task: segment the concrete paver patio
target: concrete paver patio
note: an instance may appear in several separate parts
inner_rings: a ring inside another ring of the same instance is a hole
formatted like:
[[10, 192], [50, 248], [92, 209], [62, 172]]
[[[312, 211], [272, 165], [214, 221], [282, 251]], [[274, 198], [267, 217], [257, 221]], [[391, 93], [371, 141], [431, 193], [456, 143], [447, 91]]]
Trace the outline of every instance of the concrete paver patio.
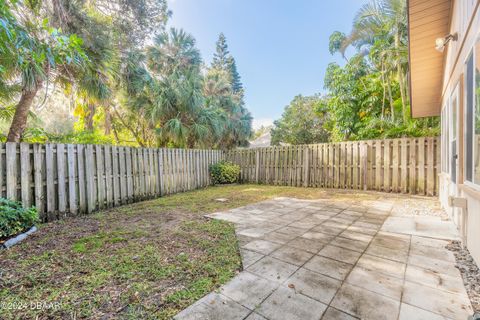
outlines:
[[217, 291], [209, 294], [178, 314], [175, 319], [348, 319], [395, 319], [408, 320], [453, 319], [465, 320], [473, 312], [459, 272], [455, 267], [455, 257], [445, 247], [448, 241], [457, 237], [453, 224], [436, 215], [419, 216], [417, 210], [431, 200], [415, 197], [376, 194], [372, 199], [356, 199], [353, 193], [350, 199], [333, 199], [303, 200], [288, 198], [279, 198], [209, 215], [209, 217], [234, 222], [237, 231], [244, 270]]

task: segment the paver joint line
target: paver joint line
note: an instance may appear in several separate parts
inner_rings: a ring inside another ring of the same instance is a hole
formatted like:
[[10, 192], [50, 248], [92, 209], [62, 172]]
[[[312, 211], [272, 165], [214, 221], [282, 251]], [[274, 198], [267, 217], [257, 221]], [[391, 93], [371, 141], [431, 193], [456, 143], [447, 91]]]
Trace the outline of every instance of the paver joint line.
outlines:
[[[408, 214], [409, 201], [424, 201], [421, 207], [428, 209], [429, 203], [424, 199], [397, 196], [392, 198], [380, 195], [373, 199], [357, 200], [353, 199], [303, 200], [287, 198], [278, 198], [223, 212], [207, 215], [211, 218], [227, 220], [235, 224], [241, 245], [240, 249], [244, 270], [221, 288], [218, 294], [209, 294], [177, 315], [174, 319], [187, 319], [194, 314], [199, 316], [194, 319], [293, 319], [382, 319], [403, 320], [416, 315], [423, 317], [437, 318], [466, 319], [472, 309], [464, 288], [457, 284], [461, 274], [453, 272], [454, 261], [440, 241], [442, 230], [450, 230], [448, 226], [435, 224], [428, 230], [428, 224], [423, 223], [421, 234], [415, 229], [408, 230], [406, 220], [419, 221], [429, 221]], [[433, 274], [445, 283], [439, 284], [424, 275]], [[401, 228], [395, 228], [394, 221], [403, 221]], [[426, 244], [434, 246], [431, 250]]]

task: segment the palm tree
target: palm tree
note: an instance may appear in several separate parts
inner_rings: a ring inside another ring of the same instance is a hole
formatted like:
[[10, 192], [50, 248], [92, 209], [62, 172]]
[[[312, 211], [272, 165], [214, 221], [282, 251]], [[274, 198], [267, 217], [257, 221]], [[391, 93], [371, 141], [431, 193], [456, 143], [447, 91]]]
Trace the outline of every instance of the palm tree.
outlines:
[[115, 87], [119, 81], [120, 64], [117, 53], [114, 49], [108, 45], [98, 46], [86, 49], [90, 58], [90, 61], [84, 70], [76, 76], [76, 93], [81, 102], [80, 106], [83, 110], [84, 129], [91, 132], [94, 128], [93, 118], [99, 107], [103, 107], [107, 111], [113, 99]]
[[[25, 1], [7, 0], [0, 2], [0, 16], [2, 20], [0, 27], [0, 99], [8, 102], [20, 95], [20, 100], [16, 108], [8, 140], [18, 141], [26, 125], [26, 113], [40, 90], [47, 89], [52, 82], [73, 83], [71, 92], [85, 105], [82, 113], [85, 117], [86, 129], [92, 129], [95, 111], [103, 107], [106, 114], [111, 111], [120, 84], [118, 74], [121, 60], [125, 59], [129, 51], [142, 47], [145, 40], [156, 30], [163, 30], [164, 25], [170, 14], [168, 10], [166, 0], [144, 1], [128, 0], [73, 1], [67, 0], [39, 1]], [[82, 56], [86, 60], [86, 55], [89, 58], [85, 68], [75, 68]], [[110, 122], [112, 117], [106, 116], [105, 121]], [[105, 122], [106, 132], [110, 124]], [[79, 38], [86, 39], [83, 44]], [[64, 35], [58, 31], [63, 29]]]
[[161, 144], [165, 145], [171, 142], [175, 145], [192, 147], [196, 145], [204, 145], [208, 142], [214, 140], [214, 136], [218, 133], [216, 112], [205, 108], [203, 93], [203, 78], [201, 74], [201, 59], [199, 51], [195, 46], [195, 39], [184, 31], [172, 28], [169, 32], [163, 32], [154, 38], [154, 45], [146, 49], [146, 59], [148, 68], [151, 72], [153, 80], [150, 89], [152, 103], [146, 107], [152, 124], [155, 128]]
[[153, 46], [147, 47], [147, 65], [152, 72], [159, 77], [170, 75], [178, 71], [183, 71], [191, 69], [200, 69], [201, 57], [199, 50], [195, 47], [196, 42], [193, 36], [181, 29], [171, 28], [168, 33], [167, 31], [161, 33], [155, 37]]
[[[37, 93], [43, 88], [48, 88], [48, 84], [59, 79], [62, 74], [73, 72], [76, 67], [80, 67], [86, 59], [81, 46], [83, 41], [75, 35], [66, 35], [55, 29], [51, 29], [44, 23], [39, 15], [39, 2], [29, 2], [3, 1], [0, 5], [0, 11], [2, 18], [2, 26], [0, 30], [0, 52], [2, 56], [0, 63], [0, 86], [3, 91], [12, 88], [9, 84], [13, 83], [21, 88], [19, 101], [16, 103], [15, 110], [8, 135], [6, 141], [19, 142], [27, 124], [27, 118]], [[62, 81], [70, 80], [67, 76]]]
[[227, 72], [223, 70], [213, 68], [208, 70], [204, 82], [204, 86], [203, 90], [205, 97], [212, 99], [216, 97], [229, 95], [231, 92], [231, 85], [229, 81], [229, 76]]
[[216, 146], [223, 148], [231, 148], [237, 146], [244, 146], [248, 144], [248, 140], [251, 135], [251, 124], [252, 118], [249, 112], [243, 105], [243, 90], [234, 91], [233, 79], [228, 71], [212, 67], [207, 73], [204, 83], [204, 91], [206, 106], [212, 109], [216, 109], [220, 117], [219, 125], [221, 125], [221, 135], [217, 141]]
[[[379, 69], [386, 73], [395, 72], [400, 88], [400, 92], [402, 103], [402, 114], [404, 122], [406, 121], [406, 108], [408, 104], [407, 81], [408, 60], [407, 41], [408, 34], [407, 25], [406, 2], [403, 0], [371, 0], [370, 2], [362, 6], [354, 19], [353, 27], [351, 32], [343, 41], [341, 48], [343, 54], [348, 46], [353, 45], [359, 50], [369, 54], [373, 46], [378, 45], [373, 54], [378, 55], [377, 60], [380, 66]], [[383, 80], [388, 81], [387, 76]]]

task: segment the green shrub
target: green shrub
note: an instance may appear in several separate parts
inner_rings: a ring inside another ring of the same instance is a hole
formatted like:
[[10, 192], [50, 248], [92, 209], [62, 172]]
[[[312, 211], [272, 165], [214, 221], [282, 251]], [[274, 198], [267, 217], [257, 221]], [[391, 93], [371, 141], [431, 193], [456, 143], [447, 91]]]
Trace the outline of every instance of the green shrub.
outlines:
[[217, 163], [210, 165], [209, 169], [210, 171], [210, 175], [214, 184], [225, 184], [234, 183], [238, 181], [240, 173], [240, 166], [227, 161], [221, 161]]
[[36, 208], [23, 208], [21, 204], [17, 202], [2, 198], [0, 198], [0, 239], [9, 237], [17, 234], [28, 229], [29, 228], [39, 221], [38, 214]]

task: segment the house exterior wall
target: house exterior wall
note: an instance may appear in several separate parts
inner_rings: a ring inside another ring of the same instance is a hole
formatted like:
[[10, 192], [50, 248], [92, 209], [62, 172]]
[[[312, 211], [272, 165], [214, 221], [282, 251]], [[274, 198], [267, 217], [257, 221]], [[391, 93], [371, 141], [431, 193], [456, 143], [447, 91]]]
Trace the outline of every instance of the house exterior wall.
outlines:
[[[453, 118], [448, 108], [457, 93], [458, 97], [457, 128], [457, 172], [455, 181], [452, 181], [451, 168], [451, 160], [448, 149], [451, 145], [443, 129], [442, 130], [442, 172], [439, 177], [439, 195], [441, 203], [458, 227], [470, 252], [478, 264], [480, 264], [480, 186], [465, 181], [465, 134], [466, 130], [465, 121], [472, 121], [472, 119], [466, 119], [466, 96], [465, 92], [466, 88], [465, 77], [466, 70], [465, 63], [480, 36], [480, 13], [479, 8], [480, 0], [453, 0], [450, 27], [450, 34], [458, 33], [458, 39], [449, 43], [445, 51], [444, 78], [442, 92], [442, 126], [451, 130], [455, 127], [452, 123]], [[467, 200], [467, 211], [449, 206], [449, 199], [452, 196], [464, 198]], [[480, 58], [480, 49], [477, 54]]]

